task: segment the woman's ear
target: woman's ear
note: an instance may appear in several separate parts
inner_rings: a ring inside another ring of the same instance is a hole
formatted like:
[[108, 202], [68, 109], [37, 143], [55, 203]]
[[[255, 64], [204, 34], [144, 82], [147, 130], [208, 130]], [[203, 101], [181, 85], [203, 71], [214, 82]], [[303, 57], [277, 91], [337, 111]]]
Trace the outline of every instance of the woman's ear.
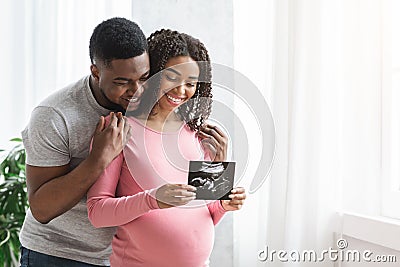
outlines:
[[94, 64], [93, 63], [90, 67], [91, 73], [93, 77], [96, 81], [97, 82], [99, 82], [99, 71], [98, 67]]

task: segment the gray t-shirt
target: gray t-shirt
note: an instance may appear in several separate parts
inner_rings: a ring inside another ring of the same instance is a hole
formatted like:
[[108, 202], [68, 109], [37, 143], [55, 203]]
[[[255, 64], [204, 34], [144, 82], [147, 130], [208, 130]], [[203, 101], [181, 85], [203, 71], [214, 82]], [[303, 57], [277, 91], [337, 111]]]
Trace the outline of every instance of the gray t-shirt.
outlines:
[[[88, 156], [91, 138], [101, 115], [107, 115], [110, 111], [100, 106], [96, 101], [90, 89], [88, 76], [71, 85], [54, 93], [38, 105], [33, 111], [28, 125], [22, 133], [23, 142], [27, 153], [27, 164], [41, 167], [65, 165], [69, 163], [73, 169]], [[115, 228], [103, 228], [97, 229], [92, 226], [88, 219], [86, 204], [86, 196], [79, 203], [70, 210], [59, 216], [47, 224], [41, 224], [34, 219], [30, 210], [28, 209], [20, 235], [20, 240], [23, 246], [32, 250], [42, 253], [97, 265], [109, 265], [109, 256], [111, 252], [111, 243]]]

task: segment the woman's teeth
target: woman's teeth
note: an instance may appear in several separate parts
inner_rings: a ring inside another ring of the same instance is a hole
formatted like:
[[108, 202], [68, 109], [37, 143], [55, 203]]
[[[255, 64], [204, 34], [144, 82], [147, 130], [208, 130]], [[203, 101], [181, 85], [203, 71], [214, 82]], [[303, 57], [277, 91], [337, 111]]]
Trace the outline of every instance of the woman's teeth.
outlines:
[[138, 101], [139, 99], [140, 98], [135, 98], [137, 97], [129, 99], [130, 104], [131, 103], [134, 103]]
[[167, 94], [166, 93], [167, 98], [173, 102], [176, 103], [180, 103], [184, 100], [181, 98], [175, 98]]

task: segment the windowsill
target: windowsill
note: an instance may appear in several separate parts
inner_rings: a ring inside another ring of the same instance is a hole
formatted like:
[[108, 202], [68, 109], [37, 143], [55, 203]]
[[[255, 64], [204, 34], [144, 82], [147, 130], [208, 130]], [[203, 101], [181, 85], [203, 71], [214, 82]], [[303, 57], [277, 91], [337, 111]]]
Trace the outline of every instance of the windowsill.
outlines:
[[379, 216], [366, 216], [358, 214], [350, 213], [344, 213], [342, 216], [342, 234], [361, 240], [379, 245], [385, 247], [400, 251], [400, 220], [392, 219], [387, 217]]

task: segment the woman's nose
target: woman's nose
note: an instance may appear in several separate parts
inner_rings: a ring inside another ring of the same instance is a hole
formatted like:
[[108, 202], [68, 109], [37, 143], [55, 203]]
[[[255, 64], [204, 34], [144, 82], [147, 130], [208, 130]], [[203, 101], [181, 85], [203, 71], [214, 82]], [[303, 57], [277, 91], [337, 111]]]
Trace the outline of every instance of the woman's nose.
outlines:
[[181, 84], [176, 87], [177, 93], [182, 94], [182, 95], [185, 94], [185, 88], [184, 84]]

